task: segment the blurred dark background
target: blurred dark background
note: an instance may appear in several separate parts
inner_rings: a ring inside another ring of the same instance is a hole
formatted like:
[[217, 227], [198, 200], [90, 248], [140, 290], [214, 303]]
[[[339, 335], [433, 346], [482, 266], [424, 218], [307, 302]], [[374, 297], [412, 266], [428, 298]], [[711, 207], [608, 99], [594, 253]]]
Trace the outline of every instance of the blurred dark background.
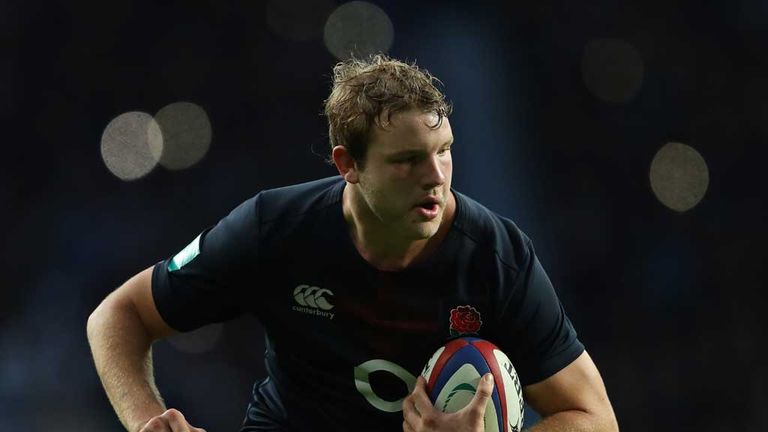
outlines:
[[[0, 197], [3, 232], [0, 278], [0, 430], [117, 431], [121, 428], [97, 380], [84, 328], [90, 311], [111, 291], [135, 273], [180, 250], [202, 230], [259, 190], [336, 174], [325, 162], [328, 132], [320, 110], [329, 90], [332, 65], [351, 50], [361, 55], [380, 50], [424, 67], [441, 79], [454, 107], [454, 187], [514, 220], [530, 236], [579, 334], [601, 371], [623, 431], [673, 430], [768, 430], [768, 390], [762, 346], [768, 321], [762, 311], [767, 237], [765, 180], [768, 132], [768, 3], [758, 0], [723, 2], [672, 1], [504, 2], [443, 1], [348, 3], [302, 0], [259, 2], [116, 1], [104, 2], [1, 2], [0, 12], [0, 115], [3, 129]], [[181, 409], [194, 424], [215, 431], [238, 430], [253, 382], [264, 375], [262, 334], [255, 319], [243, 318], [155, 344], [157, 382], [169, 405]], [[151, 125], [167, 132], [159, 165], [147, 149], [159, 147]]]

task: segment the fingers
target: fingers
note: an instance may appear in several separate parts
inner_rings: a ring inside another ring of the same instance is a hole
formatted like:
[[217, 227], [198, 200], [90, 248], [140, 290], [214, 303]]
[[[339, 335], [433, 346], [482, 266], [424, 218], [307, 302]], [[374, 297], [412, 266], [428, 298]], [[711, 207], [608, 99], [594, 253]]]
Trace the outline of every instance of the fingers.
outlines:
[[419, 390], [425, 391], [426, 387], [426, 381], [424, 377], [420, 375], [417, 378], [414, 388], [414, 390], [417, 389], [421, 389]]
[[190, 432], [189, 426], [184, 417], [182, 413], [174, 409], [170, 409], [163, 413], [160, 417], [166, 420], [172, 432]]
[[418, 383], [412, 394], [408, 395], [403, 401], [402, 407], [403, 413], [403, 430], [408, 432], [416, 430], [417, 427], [420, 420], [420, 416], [418, 411], [417, 411], [413, 401], [414, 399], [413, 393], [417, 391], [418, 387]]
[[444, 430], [440, 425], [442, 413], [435, 408], [429, 398], [426, 392], [426, 383], [425, 378], [418, 376], [413, 392], [403, 401], [403, 413], [404, 417], [403, 430], [408, 432], [415, 431], [427, 431]]
[[402, 426], [404, 432], [443, 430], [447, 427], [452, 430], [458, 426], [464, 428], [468, 427], [472, 430], [482, 430], [486, 407], [491, 397], [494, 386], [493, 374], [488, 373], [480, 379], [474, 396], [470, 404], [459, 412], [446, 415], [435, 408], [426, 393], [426, 383], [423, 377], [418, 376], [413, 392], [403, 400], [403, 414], [404, 420]]
[[170, 428], [165, 421], [158, 416], [151, 419], [141, 428], [139, 432], [171, 432]]
[[409, 425], [405, 420], [403, 423], [403, 432], [415, 432], [415, 429]]
[[412, 400], [412, 404], [415, 405], [415, 409], [420, 413], [427, 413], [433, 409], [434, 409], [433, 405], [426, 393], [426, 383], [425, 379], [421, 375], [417, 379], [416, 384], [412, 393], [410, 397]]
[[479, 417], [483, 417], [485, 414], [486, 407], [493, 391], [494, 385], [494, 379], [492, 374], [486, 373], [481, 379], [476, 390], [476, 393], [468, 406], [475, 416]]
[[186, 420], [182, 413], [175, 409], [167, 409], [164, 413], [149, 420], [140, 430], [140, 432], [205, 432], [205, 430], [191, 426]]
[[420, 417], [413, 404], [407, 397], [403, 405], [403, 431], [409, 431], [416, 430], [420, 421]]

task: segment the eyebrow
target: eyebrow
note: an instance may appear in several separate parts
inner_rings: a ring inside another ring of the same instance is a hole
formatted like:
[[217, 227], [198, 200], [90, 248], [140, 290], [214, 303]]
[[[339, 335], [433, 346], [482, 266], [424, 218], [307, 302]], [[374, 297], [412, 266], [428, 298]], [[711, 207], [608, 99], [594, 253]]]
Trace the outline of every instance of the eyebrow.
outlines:
[[[425, 151], [420, 149], [406, 149], [387, 155], [390, 157], [399, 157], [409, 155], [416, 155], [425, 153]], [[443, 148], [452, 145], [454, 141], [453, 136], [449, 141], [445, 142], [440, 148]]]

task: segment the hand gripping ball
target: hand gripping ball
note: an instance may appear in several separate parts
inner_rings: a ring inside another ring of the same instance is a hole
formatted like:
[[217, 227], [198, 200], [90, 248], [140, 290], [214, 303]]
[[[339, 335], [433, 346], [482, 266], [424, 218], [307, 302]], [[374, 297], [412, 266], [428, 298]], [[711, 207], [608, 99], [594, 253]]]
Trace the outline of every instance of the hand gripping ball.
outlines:
[[483, 375], [489, 372], [494, 375], [494, 389], [485, 411], [485, 431], [504, 432], [519, 432], [522, 428], [524, 408], [521, 385], [515, 369], [508, 357], [491, 342], [476, 337], [462, 337], [453, 340], [438, 349], [429, 360], [422, 373], [426, 381], [427, 392], [434, 406], [444, 412], [456, 412], [468, 404], [473, 398], [480, 380]]

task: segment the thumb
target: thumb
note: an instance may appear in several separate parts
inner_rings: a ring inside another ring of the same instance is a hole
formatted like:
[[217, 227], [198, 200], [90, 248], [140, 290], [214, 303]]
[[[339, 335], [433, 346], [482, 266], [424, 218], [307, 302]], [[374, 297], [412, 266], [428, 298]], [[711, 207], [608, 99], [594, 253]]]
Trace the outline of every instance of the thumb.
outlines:
[[483, 417], [485, 413], [486, 407], [494, 389], [494, 378], [491, 373], [487, 373], [481, 378], [473, 399], [470, 404], [472, 412], [479, 417]]

